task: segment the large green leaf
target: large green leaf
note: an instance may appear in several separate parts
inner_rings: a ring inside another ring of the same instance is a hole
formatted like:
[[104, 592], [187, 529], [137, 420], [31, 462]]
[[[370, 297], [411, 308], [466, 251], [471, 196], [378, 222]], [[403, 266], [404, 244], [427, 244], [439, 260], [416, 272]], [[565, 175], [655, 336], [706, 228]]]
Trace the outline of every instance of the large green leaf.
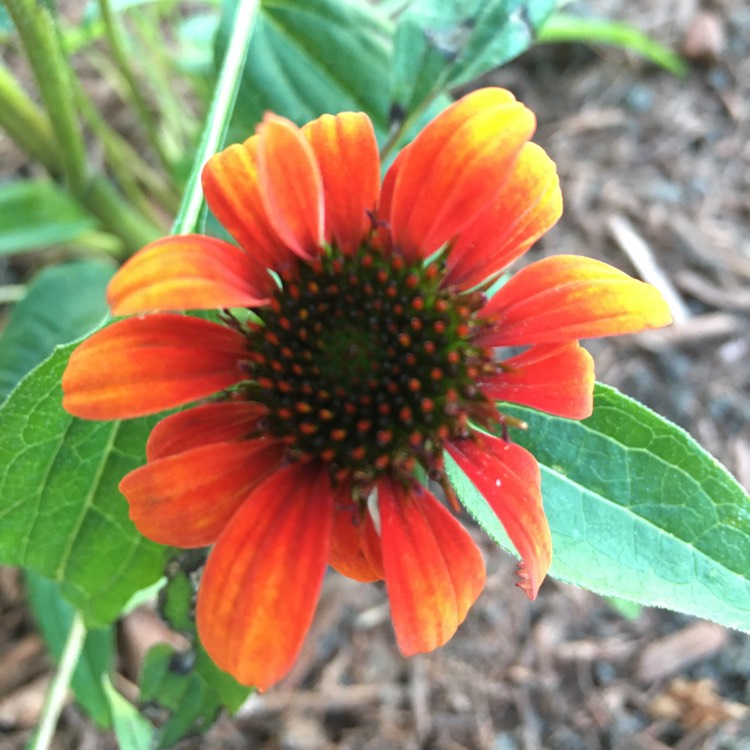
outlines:
[[[114, 633], [111, 627], [88, 630], [81, 654], [71, 680], [71, 686], [78, 701], [97, 724], [108, 728], [112, 722], [109, 699], [102, 685], [103, 677], [108, 676], [113, 666], [114, 656]], [[62, 597], [58, 583], [28, 571], [26, 578], [26, 594], [37, 624], [51, 653], [59, 660], [63, 651], [75, 614], [73, 607]]]
[[141, 537], [129, 519], [127, 505], [117, 489], [123, 475], [145, 462], [144, 442], [156, 419], [152, 418], [115, 422], [92, 422], [76, 419], [62, 410], [60, 379], [74, 344], [56, 350], [52, 356], [21, 381], [0, 409], [0, 564], [22, 565], [59, 582], [63, 594], [82, 612], [89, 626], [106, 625], [115, 619], [130, 596], [160, 577], [168, 550]]
[[39, 249], [75, 240], [80, 234], [95, 227], [97, 221], [89, 214], [69, 195], [49, 180], [16, 180], [0, 184], [0, 254]]
[[[731, 475], [682, 430], [636, 402], [605, 386], [596, 386], [594, 415], [582, 423], [551, 417], [527, 408], [502, 406], [502, 410], [528, 422], [529, 431], [513, 433], [513, 439], [528, 448], [541, 464], [545, 508], [553, 534], [554, 555], [552, 575], [598, 592], [696, 615], [733, 627], [750, 631], [750, 498]], [[466, 507], [497, 542], [506, 547], [511, 547], [497, 519], [454, 462], [450, 462], [448, 471]]]
[[[368, 112], [381, 133], [387, 129], [388, 84], [391, 26], [376, 9], [364, 0], [262, 0], [260, 12], [253, 35], [236, 108], [233, 129], [235, 139], [249, 136], [266, 110], [271, 110], [301, 124], [325, 113], [355, 110]], [[223, 56], [232, 24], [235, 2], [227, 0], [217, 38], [219, 58]]]
[[0, 402], [4, 399], [22, 377], [50, 355], [55, 347], [81, 337], [98, 326], [108, 313], [105, 295], [106, 286], [114, 271], [112, 267], [103, 263], [75, 262], [46, 268], [37, 275], [29, 287], [26, 296], [16, 305], [0, 338]]
[[530, 47], [538, 30], [554, 9], [556, 0], [414, 0], [400, 16], [395, 37], [394, 66], [392, 85], [392, 108], [407, 115], [423, 107], [424, 102], [442, 91], [465, 84], [514, 58]]

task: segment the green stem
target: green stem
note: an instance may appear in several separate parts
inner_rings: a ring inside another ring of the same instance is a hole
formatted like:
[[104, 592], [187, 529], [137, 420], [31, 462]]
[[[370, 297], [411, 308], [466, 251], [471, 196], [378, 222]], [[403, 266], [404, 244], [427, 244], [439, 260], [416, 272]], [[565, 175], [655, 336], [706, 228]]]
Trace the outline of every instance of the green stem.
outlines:
[[[160, 223], [154, 214], [151, 198], [155, 199], [169, 214], [175, 214], [178, 210], [180, 199], [176, 189], [165, 176], [158, 172], [145, 161], [133, 146], [107, 124], [89, 98], [79, 81], [75, 80], [74, 94], [81, 115], [97, 138], [101, 141], [111, 173], [122, 189], [125, 196], [145, 214], [151, 216], [156, 223]], [[148, 193], [148, 197], [141, 191], [141, 184]]]
[[51, 683], [46, 696], [39, 728], [28, 746], [28, 750], [46, 750], [50, 747], [58, 720], [65, 702], [70, 683], [84, 645], [86, 634], [86, 629], [80, 613], [76, 612], [67, 639], [56, 674]]
[[171, 164], [161, 144], [155, 123], [148, 105], [140, 90], [139, 84], [134, 74], [125, 51], [124, 45], [116, 19], [112, 9], [110, 0], [99, 0], [99, 6], [104, 25], [105, 32], [114, 61], [129, 88], [130, 96], [148, 136], [151, 146], [167, 172], [171, 171]]
[[44, 3], [33, 0], [5, 0], [5, 4], [18, 32], [34, 75], [57, 142], [59, 157], [65, 177], [73, 192], [77, 194], [83, 190], [87, 175], [86, 154], [82, 131], [75, 112], [70, 91], [71, 70], [60, 44], [52, 16]]
[[49, 172], [60, 172], [60, 163], [51, 126], [43, 111], [35, 104], [20, 86], [15, 78], [5, 66], [0, 65], [0, 126], [19, 147], [32, 158], [44, 165]]
[[101, 176], [91, 180], [85, 193], [80, 199], [102, 223], [107, 229], [122, 239], [127, 251], [137, 250], [156, 239], [162, 234], [162, 230], [157, 226], [149, 221], [143, 214], [130, 205], [109, 181]]
[[194, 161], [180, 210], [172, 228], [174, 234], [188, 233], [195, 230], [200, 215], [203, 199], [200, 181], [200, 175], [205, 163], [222, 145], [233, 109], [258, 12], [259, 0], [239, 0], [233, 24], [233, 31], [216, 85]]

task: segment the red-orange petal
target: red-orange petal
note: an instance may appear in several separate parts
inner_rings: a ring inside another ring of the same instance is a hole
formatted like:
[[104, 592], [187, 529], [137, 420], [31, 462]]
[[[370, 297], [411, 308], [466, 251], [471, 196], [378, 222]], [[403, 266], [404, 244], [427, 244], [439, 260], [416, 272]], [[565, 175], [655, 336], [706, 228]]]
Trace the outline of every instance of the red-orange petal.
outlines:
[[393, 623], [399, 649], [406, 656], [430, 651], [442, 645], [450, 639], [483, 589], [485, 581], [485, 567], [481, 552], [468, 533], [446, 508], [442, 505], [424, 488], [405, 490], [399, 482], [386, 477], [378, 482], [378, 500], [380, 515], [383, 564]]
[[554, 256], [535, 262], [518, 272], [500, 289], [479, 314], [494, 323], [476, 339], [482, 346], [495, 346], [537, 344], [629, 333], [668, 325], [672, 320], [668, 305], [656, 288], [633, 278], [606, 263], [581, 256]]
[[278, 468], [284, 449], [278, 440], [252, 440], [236, 442], [216, 442], [150, 462], [126, 475], [120, 484], [120, 489], [130, 504], [130, 517], [140, 532], [157, 543], [188, 548], [205, 546], [213, 543], [252, 490], [267, 476]]
[[84, 418], [105, 420], [136, 417], [159, 412], [205, 397], [239, 382], [245, 378], [237, 363], [246, 355], [246, 338], [231, 328], [195, 318], [173, 314], [155, 314], [149, 316], [122, 320], [95, 333], [73, 352], [62, 379], [64, 408], [73, 415]]
[[268, 112], [257, 129], [259, 140], [258, 154], [261, 192], [267, 214], [278, 235], [286, 245], [299, 256], [306, 259], [317, 257], [324, 239], [324, 208], [323, 181], [312, 147], [296, 126], [286, 119]]
[[232, 244], [201, 235], [183, 235], [164, 238], [150, 244], [131, 257], [115, 275], [108, 286], [108, 300], [114, 315], [124, 315], [161, 310], [182, 310], [239, 307], [251, 307], [268, 302], [274, 282], [263, 266], [247, 253]]
[[209, 556], [198, 595], [197, 624], [202, 643], [215, 663], [242, 683], [264, 690], [284, 676], [293, 665], [311, 623], [329, 556], [333, 503], [327, 467], [296, 463], [274, 473], [255, 489], [233, 517]]
[[304, 126], [301, 132], [308, 140], [315, 154], [322, 178], [325, 201], [325, 237], [327, 242], [334, 242], [346, 254], [352, 254], [368, 235], [372, 227], [372, 217], [376, 207], [380, 188], [380, 163], [377, 143], [372, 124], [368, 116], [362, 113], [345, 112], [337, 115], [324, 115]]
[[427, 257], [452, 238], [475, 217], [478, 212], [494, 199], [507, 179], [520, 150], [535, 130], [535, 118], [532, 112], [515, 100], [511, 93], [502, 89], [488, 88], [472, 92], [442, 112], [415, 139], [399, 167], [393, 194], [390, 221], [394, 243], [410, 261]]
[[380, 539], [368, 510], [352, 500], [350, 486], [343, 485], [336, 494], [334, 506], [333, 526], [329, 564], [340, 573], [357, 581], [370, 582], [384, 579]]
[[485, 396], [494, 400], [522, 404], [558, 416], [574, 419], [583, 419], [591, 415], [593, 407], [594, 365], [591, 355], [575, 341], [558, 344], [545, 344], [533, 346], [521, 353], [502, 362], [503, 371], [482, 378], [478, 384]]
[[392, 251], [392, 240], [390, 228], [390, 218], [393, 202], [393, 195], [399, 172], [411, 146], [408, 145], [401, 149], [387, 171], [382, 184], [376, 215], [376, 232], [374, 236], [374, 244], [379, 248], [387, 252]]
[[202, 172], [202, 186], [206, 202], [217, 219], [243, 248], [262, 264], [276, 270], [282, 268], [293, 260], [294, 256], [278, 236], [268, 217], [261, 197], [258, 170], [258, 137], [254, 136], [240, 144], [234, 144], [212, 157], [205, 165]]
[[520, 581], [516, 584], [533, 600], [550, 566], [552, 553], [551, 535], [542, 504], [540, 470], [533, 456], [520, 446], [485, 434], [476, 435], [477, 440], [467, 439], [446, 444], [447, 450], [497, 515], [522, 561], [519, 570]]
[[260, 422], [268, 416], [267, 408], [259, 403], [231, 400], [200, 405], [165, 417], [154, 428], [150, 434], [146, 444], [147, 459], [151, 461], [180, 453], [204, 445], [213, 443], [247, 439], [258, 431]]
[[459, 233], [447, 257], [447, 272], [443, 285], [455, 285], [461, 288], [471, 288], [498, 274], [512, 262], [523, 254], [558, 221], [562, 212], [562, 197], [555, 165], [542, 148], [533, 143], [526, 143], [521, 150], [510, 177], [493, 203], [479, 213], [473, 221]]

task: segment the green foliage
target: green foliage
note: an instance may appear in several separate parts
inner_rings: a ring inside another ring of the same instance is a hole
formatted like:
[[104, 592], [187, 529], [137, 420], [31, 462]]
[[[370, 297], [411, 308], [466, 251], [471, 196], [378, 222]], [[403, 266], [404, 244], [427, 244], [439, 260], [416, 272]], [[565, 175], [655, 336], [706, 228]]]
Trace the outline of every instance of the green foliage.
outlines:
[[408, 115], [441, 92], [465, 84], [516, 57], [531, 46], [537, 32], [555, 7], [555, 0], [450, 0], [444, 3], [433, 0], [417, 0], [408, 6], [399, 19], [395, 37], [394, 70], [392, 85], [392, 105]]
[[[501, 406], [504, 411], [529, 423], [528, 432], [514, 432], [513, 439], [528, 448], [540, 462], [546, 513], [553, 533], [553, 575], [596, 592], [705, 617], [729, 626], [750, 631], [750, 498], [726, 470], [704, 451], [688, 434], [636, 402], [605, 386], [597, 386], [594, 416], [581, 422], [564, 420], [519, 407]], [[448, 470], [466, 508], [501, 546], [511, 546], [496, 517], [453, 461]]]
[[7, 396], [20, 379], [50, 355], [56, 346], [67, 343], [90, 332], [102, 322], [108, 313], [105, 297], [106, 286], [114, 271], [111, 265], [98, 262], [74, 262], [46, 268], [38, 274], [30, 285], [26, 295], [15, 307], [0, 337], [0, 402]]
[[74, 345], [60, 348], [21, 382], [0, 408], [0, 533], [0, 564], [22, 565], [59, 582], [62, 594], [81, 611], [90, 627], [105, 625], [116, 619], [125, 603], [134, 593], [160, 577], [168, 550], [142, 538], [128, 518], [127, 505], [116, 487], [124, 474], [145, 462], [144, 445], [155, 418], [103, 423], [78, 420], [62, 410], [61, 376]]
[[156, 733], [151, 725], [130, 702], [114, 689], [109, 679], [105, 677], [102, 681], [102, 685], [111, 707], [113, 727], [119, 750], [143, 750], [154, 747]]
[[[350, 110], [365, 110], [382, 133], [387, 127], [387, 85], [390, 33], [389, 25], [371, 5], [361, 0], [263, 0], [251, 43], [236, 108], [233, 135], [235, 140], [242, 140], [250, 135], [266, 110], [271, 110], [301, 124], [323, 113]], [[222, 58], [232, 31], [235, 2], [226, 0], [217, 38], [217, 54]]]
[[149, 651], [140, 677], [141, 700], [160, 720], [159, 747], [169, 747], [190, 732], [206, 730], [224, 707], [235, 712], [249, 694], [251, 689], [241, 685], [214, 665], [199, 642], [194, 623], [194, 600], [196, 586], [192, 576], [205, 558], [205, 551], [187, 551], [169, 564], [170, 579], [160, 596], [160, 606], [162, 613], [173, 628], [188, 636], [195, 647], [187, 651], [178, 651], [166, 644], [159, 644]]
[[[114, 633], [111, 627], [89, 629], [71, 684], [76, 699], [98, 725], [108, 728], [112, 723], [109, 699], [103, 687], [102, 678], [110, 674], [114, 659]], [[74, 608], [62, 597], [58, 583], [28, 571], [26, 577], [26, 594], [39, 630], [53, 656], [58, 660], [61, 655], [74, 618]]]
[[584, 18], [565, 13], [556, 13], [549, 18], [539, 31], [538, 38], [539, 43], [573, 43], [606, 44], [618, 46], [632, 51], [678, 76], [687, 75], [688, 66], [683, 58], [631, 26], [602, 19]]
[[82, 208], [74, 198], [49, 180], [13, 180], [0, 185], [0, 254], [42, 249], [50, 246], [74, 242], [85, 232], [96, 227], [96, 220]]

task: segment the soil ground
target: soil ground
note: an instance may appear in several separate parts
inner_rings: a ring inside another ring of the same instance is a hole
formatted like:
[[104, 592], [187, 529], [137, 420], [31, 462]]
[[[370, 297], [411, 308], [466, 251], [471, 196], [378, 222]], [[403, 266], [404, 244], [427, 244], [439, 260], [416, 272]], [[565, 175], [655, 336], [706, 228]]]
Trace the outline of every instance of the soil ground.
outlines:
[[[668, 331], [593, 344], [599, 379], [620, 388], [682, 425], [750, 487], [750, 47], [750, 8], [742, 1], [640, 0], [627, 4], [598, 0], [568, 10], [626, 21], [691, 57], [691, 72], [681, 80], [621, 50], [566, 45], [536, 48], [487, 80], [507, 87], [539, 114], [538, 140], [558, 164], [567, 206], [562, 222], [529, 255], [571, 252], [600, 257], [675, 294], [684, 319]], [[514, 562], [475, 531], [487, 557], [488, 587], [453, 640], [438, 652], [404, 661], [395, 649], [384, 589], [329, 576], [312, 634], [292, 675], [270, 693], [252, 698], [236, 718], [222, 718], [205, 737], [183, 741], [181, 750], [257, 748], [261, 750], [392, 749], [484, 750], [750, 750], [750, 638], [679, 614], [649, 609], [626, 618], [612, 604], [584, 591], [549, 579], [533, 604], [514, 587]], [[0, 750], [22, 748], [50, 670], [25, 608], [16, 575], [3, 570], [0, 587]], [[112, 748], [112, 739], [94, 731], [72, 705], [65, 709], [56, 747]]]

